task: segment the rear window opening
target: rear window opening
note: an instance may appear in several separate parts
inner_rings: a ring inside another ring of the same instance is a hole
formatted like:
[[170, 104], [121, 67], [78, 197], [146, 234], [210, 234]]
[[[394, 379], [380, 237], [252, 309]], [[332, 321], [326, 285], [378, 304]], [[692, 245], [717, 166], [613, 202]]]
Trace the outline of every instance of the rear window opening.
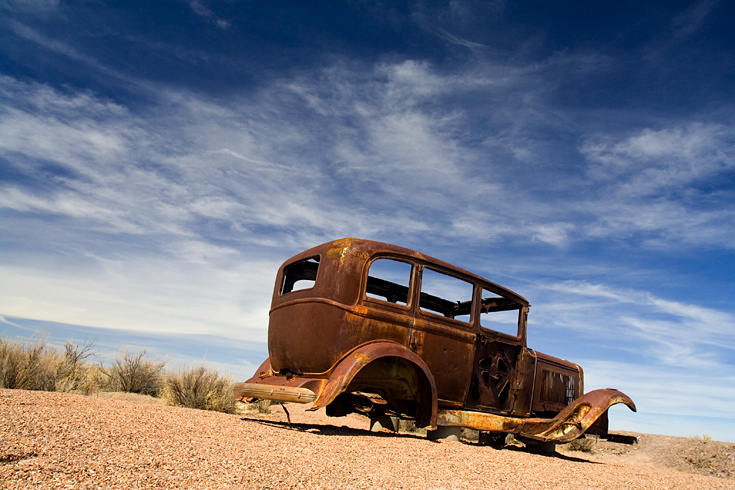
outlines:
[[280, 294], [283, 295], [291, 292], [313, 288], [316, 281], [319, 264], [319, 257], [317, 256], [288, 265], [284, 270], [283, 281]]

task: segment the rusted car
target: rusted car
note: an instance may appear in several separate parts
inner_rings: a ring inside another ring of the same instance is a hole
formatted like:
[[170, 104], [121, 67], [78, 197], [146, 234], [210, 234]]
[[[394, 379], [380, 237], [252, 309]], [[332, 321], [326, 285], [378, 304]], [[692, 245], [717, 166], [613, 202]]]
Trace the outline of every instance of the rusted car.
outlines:
[[346, 238], [312, 248], [287, 260], [278, 271], [271, 305], [268, 335], [269, 356], [249, 381], [235, 385], [235, 398], [269, 399], [284, 402], [313, 403], [312, 409], [324, 408], [331, 417], [358, 411], [376, 420], [387, 417], [413, 419], [417, 426], [435, 430], [442, 427], [469, 427], [487, 434], [513, 434], [527, 441], [558, 444], [568, 442], [586, 433], [613, 439], [607, 432], [607, 409], [621, 402], [635, 412], [634, 402], [619, 390], [605, 389], [584, 393], [582, 368], [576, 364], [534, 351], [525, 345], [529, 302], [517, 293], [460, 268], [409, 249], [374, 241]]

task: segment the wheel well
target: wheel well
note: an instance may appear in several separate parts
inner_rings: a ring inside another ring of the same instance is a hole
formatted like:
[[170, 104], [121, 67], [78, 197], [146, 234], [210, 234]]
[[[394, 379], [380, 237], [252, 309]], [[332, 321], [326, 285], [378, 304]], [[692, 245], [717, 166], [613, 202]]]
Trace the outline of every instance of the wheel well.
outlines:
[[353, 393], [378, 394], [387, 404], [386, 409], [415, 419], [417, 427], [423, 427], [431, 424], [433, 396], [431, 383], [422, 369], [413, 362], [407, 359], [395, 356], [386, 356], [374, 360], [363, 367], [354, 377], [346, 388], [344, 393]]

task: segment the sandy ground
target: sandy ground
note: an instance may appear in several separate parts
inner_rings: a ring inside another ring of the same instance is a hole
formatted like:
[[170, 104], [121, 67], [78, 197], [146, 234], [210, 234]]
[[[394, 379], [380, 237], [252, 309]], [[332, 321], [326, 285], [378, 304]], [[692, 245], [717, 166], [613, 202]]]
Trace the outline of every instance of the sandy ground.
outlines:
[[355, 416], [327, 419], [322, 412], [306, 412], [303, 406], [288, 405], [292, 423], [288, 423], [281, 407], [272, 407], [270, 415], [253, 412], [231, 415], [165, 406], [145, 397], [88, 396], [0, 389], [0, 488], [212, 488], [265, 489], [288, 488], [557, 489], [734, 489], [735, 444], [642, 434], [638, 446], [624, 446], [597, 442], [590, 452], [580, 452], [561, 447], [555, 455], [534, 454], [513, 446], [499, 449], [467, 442], [430, 441], [420, 434], [369, 433], [366, 419]]

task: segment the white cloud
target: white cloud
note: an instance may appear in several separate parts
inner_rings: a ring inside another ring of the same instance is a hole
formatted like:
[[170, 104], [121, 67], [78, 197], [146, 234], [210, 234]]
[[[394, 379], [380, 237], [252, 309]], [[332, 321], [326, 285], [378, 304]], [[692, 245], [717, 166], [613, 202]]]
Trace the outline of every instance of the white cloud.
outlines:
[[481, 48], [486, 48], [487, 46], [483, 44], [475, 42], [469, 40], [453, 34], [443, 29], [437, 29], [436, 31], [438, 36], [452, 44], [454, 44], [468, 48], [472, 49]]
[[700, 29], [706, 19], [719, 2], [719, 0], [701, 0], [688, 7], [683, 11], [671, 22], [671, 26], [674, 30], [677, 37], [688, 37]]
[[201, 1], [197, 0], [188, 0], [188, 3], [192, 11], [201, 17], [212, 20], [218, 28], [225, 29], [229, 28], [231, 24], [228, 20], [217, 17], [212, 10], [204, 5]]
[[[597, 359], [575, 359], [585, 368], [585, 391], [613, 386], [631, 397], [637, 405], [638, 413], [633, 413], [623, 408], [614, 409], [611, 413], [611, 427], [618, 430], [631, 430], [646, 433], [662, 433], [684, 436], [702, 434], [710, 434], [718, 440], [735, 439], [735, 425], [731, 416], [732, 401], [735, 397], [735, 379], [730, 372], [706, 371], [693, 371], [684, 367], [659, 366], [634, 362], [619, 362]], [[708, 423], [707, 418], [713, 419]]]
[[104, 122], [104, 129], [100, 129], [99, 122], [77, 114], [77, 118], [72, 122], [60, 120], [53, 116], [39, 116], [11, 109], [7, 110], [0, 121], [0, 144], [3, 150], [12, 154], [21, 154], [28, 159], [18, 163], [26, 166], [29, 160], [39, 162], [59, 162], [78, 172], [86, 171], [95, 169], [87, 166], [80, 166], [80, 159], [92, 159], [100, 165], [120, 155], [126, 149], [125, 128], [117, 126], [109, 119]]
[[559, 246], [563, 246], [569, 243], [568, 231], [574, 227], [570, 224], [566, 223], [547, 223], [549, 224], [539, 225], [535, 227], [532, 237], [536, 240], [553, 245]]
[[268, 310], [275, 272], [280, 264], [269, 260], [258, 260], [239, 255], [217, 267], [212, 260], [175, 260], [139, 257], [120, 259], [101, 258], [58, 270], [40, 270], [30, 267], [0, 266], [4, 293], [0, 299], [0, 312], [8, 316], [145, 332], [194, 334], [199, 333], [236, 339], [264, 341], [268, 319]]
[[[338, 64], [315, 74], [305, 74], [273, 84], [251, 98], [233, 99], [224, 105], [183, 91], [158, 90], [159, 105], [154, 117], [139, 118], [123, 107], [87, 93], [65, 94], [41, 85], [27, 85], [5, 78], [1, 86], [6, 97], [16, 99], [1, 116], [0, 151], [19, 168], [36, 167], [51, 162], [76, 173], [68, 177], [57, 176], [67, 192], [16, 202], [14, 206], [43, 208], [78, 215], [85, 209], [99, 217], [99, 229], [133, 234], [143, 230], [194, 238], [200, 220], [223, 220], [231, 232], [247, 227], [272, 226], [304, 236], [379, 235], [402, 233], [392, 225], [409, 223], [412, 231], [449, 227], [462, 236], [487, 239], [492, 228], [493, 239], [530, 239], [563, 248], [580, 239], [642, 236], [652, 247], [665, 238], [688, 242], [732, 244], [732, 228], [720, 224], [735, 221], [733, 208], [694, 209], [697, 182], [733, 168], [733, 130], [719, 125], [691, 124], [657, 131], [646, 130], [625, 138], [598, 137], [588, 139], [580, 150], [592, 163], [589, 174], [593, 179], [580, 187], [580, 195], [542, 197], [530, 194], [495, 168], [506, 165], [495, 157], [492, 146], [533, 157], [523, 126], [544, 108], [538, 105], [501, 117], [520, 123], [519, 129], [478, 147], [467, 142], [487, 131], [469, 129], [468, 107], [458, 104], [456, 110], [439, 109], [435, 101], [450, 100], [458, 93], [478, 90], [499, 95], [520, 80], [528, 84], [527, 73], [502, 70], [492, 77], [489, 70], [444, 77], [425, 63], [406, 61], [394, 64], [381, 64], [359, 77], [361, 67]], [[497, 113], [502, 114], [511, 106], [499, 105]], [[17, 188], [12, 191], [17, 199], [25, 191]], [[684, 186], [684, 199], [677, 195]]]
[[533, 319], [543, 325], [552, 325], [556, 328], [576, 330], [581, 337], [596, 338], [603, 342], [614, 343], [618, 349], [627, 350], [644, 359], [664, 365], [693, 368], [702, 372], [715, 372], [732, 369], [732, 355], [735, 350], [735, 316], [731, 313], [660, 298], [648, 292], [610, 287], [603, 284], [592, 284], [581, 281], [567, 281], [536, 286], [558, 293], [553, 295], [546, 294], [548, 304], [536, 305]]
[[732, 205], [732, 191], [722, 185], [735, 175], [735, 128], [718, 124], [705, 124], [696, 122], [657, 130], [643, 129], [630, 136], [618, 138], [608, 136], [589, 138], [579, 150], [590, 162], [587, 174], [591, 180], [590, 190], [595, 190], [594, 195], [578, 204], [580, 213], [586, 213], [590, 219], [584, 226], [584, 233], [591, 237], [642, 238], [644, 242], [654, 247], [678, 245], [682, 243], [707, 244], [731, 248], [734, 242], [735, 209]]
[[590, 168], [590, 176], [596, 179], [623, 181], [618, 186], [618, 192], [638, 198], [656, 192], [675, 190], [690, 184], [696, 184], [696, 180], [711, 178], [721, 173], [735, 168], [735, 129], [717, 124], [692, 123], [687, 125], [658, 130], [644, 129], [637, 134], [617, 141], [611, 138], [596, 138], [588, 140], [581, 148], [581, 152], [590, 160], [598, 164]]

